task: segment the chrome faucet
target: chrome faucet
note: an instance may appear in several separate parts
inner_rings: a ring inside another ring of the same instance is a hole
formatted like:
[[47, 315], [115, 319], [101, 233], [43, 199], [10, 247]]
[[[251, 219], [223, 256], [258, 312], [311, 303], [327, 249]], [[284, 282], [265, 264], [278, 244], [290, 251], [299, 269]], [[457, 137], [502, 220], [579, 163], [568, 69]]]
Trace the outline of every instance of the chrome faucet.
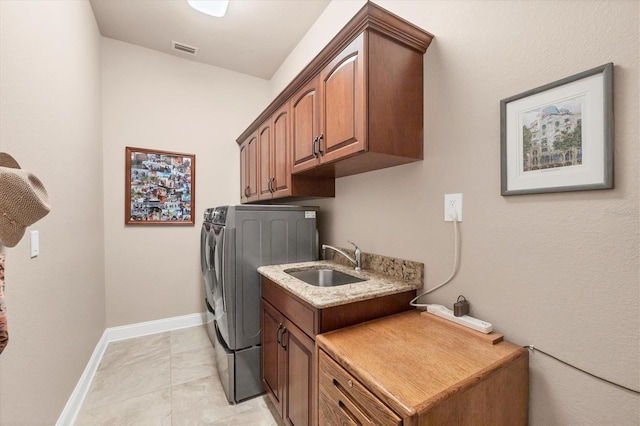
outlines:
[[351, 257], [343, 251], [335, 247], [328, 245], [322, 245], [323, 253], [326, 248], [336, 251], [345, 257], [355, 265], [355, 270], [360, 272], [361, 268], [361, 252], [357, 245], [350, 241], [347, 242], [354, 246], [355, 250], [355, 259]]

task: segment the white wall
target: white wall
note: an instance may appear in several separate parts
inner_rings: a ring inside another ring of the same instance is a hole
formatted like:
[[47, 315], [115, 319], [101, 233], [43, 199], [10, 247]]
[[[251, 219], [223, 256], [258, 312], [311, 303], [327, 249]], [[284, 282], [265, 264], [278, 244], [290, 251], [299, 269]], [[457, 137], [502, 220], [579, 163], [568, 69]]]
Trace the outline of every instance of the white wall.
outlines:
[[[0, 425], [37, 425], [54, 424], [75, 386], [105, 327], [102, 176], [100, 65], [100, 35], [89, 3], [82, 1], [4, 1], [0, 2], [0, 150], [12, 154], [23, 168], [37, 174], [48, 190], [52, 212], [27, 230], [27, 234], [15, 248], [6, 248], [6, 297], [8, 308], [9, 344], [0, 357]], [[40, 256], [33, 259], [29, 258], [29, 230], [40, 231]]]
[[345, 25], [366, 2], [365, 0], [333, 0], [324, 11], [279, 68], [270, 81], [272, 98], [276, 97], [293, 79], [305, 66], [313, 60], [318, 53]]
[[[418, 163], [336, 180], [336, 199], [311, 202], [321, 206], [322, 242], [346, 247], [347, 238], [356, 242], [365, 251], [425, 262], [426, 288], [434, 287], [450, 274], [453, 261], [453, 228], [443, 221], [443, 193], [464, 193], [461, 267], [454, 281], [426, 298], [425, 302], [452, 304], [460, 293], [470, 301], [473, 315], [492, 322], [497, 330], [515, 343], [535, 346], [594, 373], [636, 389], [640, 388], [640, 355], [639, 174], [639, 3], [635, 1], [410, 1], [378, 0], [378, 4], [436, 35], [425, 56], [425, 160]], [[608, 62], [614, 62], [615, 154], [615, 189], [610, 190], [501, 197], [499, 100]], [[532, 424], [637, 424], [640, 417], [639, 397], [598, 381], [536, 353], [530, 357], [530, 420]], [[333, 1], [273, 78], [273, 93], [279, 92], [349, 19], [362, 2]]]
[[[268, 81], [183, 59], [103, 37], [103, 61], [104, 177], [106, 276], [106, 314], [108, 327], [123, 325], [205, 311], [203, 285], [200, 270], [199, 243], [203, 212], [207, 208], [219, 205], [239, 203], [239, 151], [235, 140], [262, 110], [269, 100], [269, 85]], [[162, 226], [124, 225], [124, 163], [126, 146], [196, 154], [194, 226]]]

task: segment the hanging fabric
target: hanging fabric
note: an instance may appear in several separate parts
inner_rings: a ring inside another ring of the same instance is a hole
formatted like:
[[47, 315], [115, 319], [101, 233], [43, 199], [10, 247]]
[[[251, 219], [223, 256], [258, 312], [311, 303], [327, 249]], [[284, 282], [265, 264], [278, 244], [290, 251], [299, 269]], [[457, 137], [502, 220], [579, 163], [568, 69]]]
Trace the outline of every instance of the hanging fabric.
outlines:
[[0, 151], [0, 355], [6, 347], [9, 340], [6, 308], [4, 293], [5, 258], [4, 247], [14, 247], [23, 237], [27, 227], [31, 225], [49, 213], [50, 209], [47, 191], [42, 183], [34, 174], [22, 169], [16, 160], [9, 154]]
[[4, 298], [4, 292], [5, 282], [4, 278], [5, 274], [5, 254], [1, 252], [2, 248], [0, 245], [0, 355], [8, 343], [8, 327], [6, 315], [6, 306]]

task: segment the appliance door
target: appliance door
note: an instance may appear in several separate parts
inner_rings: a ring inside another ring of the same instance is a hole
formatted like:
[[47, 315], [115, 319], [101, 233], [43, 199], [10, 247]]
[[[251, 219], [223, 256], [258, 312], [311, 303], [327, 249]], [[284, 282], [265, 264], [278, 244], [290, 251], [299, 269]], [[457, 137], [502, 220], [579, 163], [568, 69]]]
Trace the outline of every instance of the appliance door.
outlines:
[[207, 308], [206, 317], [206, 322], [205, 324], [207, 333], [210, 341], [213, 347], [215, 348], [216, 335], [215, 326], [216, 328], [215, 322], [214, 313], [213, 309], [207, 300], [205, 298], [205, 303]]
[[208, 268], [207, 263], [207, 253], [206, 253], [209, 225], [208, 223], [204, 222], [201, 229], [200, 249], [201, 265], [201, 271], [204, 278], [206, 278]]
[[223, 339], [227, 347], [233, 350], [237, 349], [236, 345], [234, 329], [235, 323], [234, 319], [235, 311], [235, 306], [233, 302], [235, 283], [235, 230], [219, 225], [214, 224], [212, 227], [212, 234], [215, 247], [213, 251], [213, 268], [214, 272], [213, 277], [214, 286], [212, 307], [215, 313], [215, 318], [218, 325], [219, 332]]
[[226, 232], [224, 226], [206, 222], [203, 225], [201, 240], [202, 269], [205, 282], [205, 287], [206, 301], [211, 311], [217, 319], [226, 312], [226, 302], [224, 297], [223, 278], [224, 269], [223, 262], [227, 259], [223, 253]]
[[215, 243], [212, 237], [211, 223], [204, 222], [201, 231], [201, 241], [200, 245], [201, 257], [201, 269], [205, 285], [205, 302], [213, 308], [214, 278], [213, 264]]

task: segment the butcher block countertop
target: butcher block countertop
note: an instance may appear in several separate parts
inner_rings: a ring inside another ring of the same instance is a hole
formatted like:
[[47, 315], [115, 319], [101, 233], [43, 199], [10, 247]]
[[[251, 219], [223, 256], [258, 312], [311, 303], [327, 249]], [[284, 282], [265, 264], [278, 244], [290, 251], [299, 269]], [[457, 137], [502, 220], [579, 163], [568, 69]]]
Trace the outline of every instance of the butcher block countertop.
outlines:
[[[361, 271], [357, 271], [351, 266], [347, 266], [334, 260], [328, 261], [316, 261], [278, 265], [262, 266], [257, 269], [260, 274], [317, 308], [321, 309], [418, 289], [423, 287], [423, 264], [378, 256], [379, 262], [372, 264], [370, 256], [367, 263], [365, 254], [363, 254], [363, 266]], [[367, 280], [362, 282], [331, 287], [319, 287], [308, 284], [290, 275], [284, 271], [324, 268], [333, 269]]]
[[446, 320], [418, 310], [412, 310], [316, 336], [317, 348], [327, 354], [400, 417], [405, 419], [405, 424], [424, 424], [434, 422], [440, 424], [486, 424], [493, 419], [500, 423], [526, 424], [528, 409], [528, 353], [526, 349], [501, 339], [491, 339], [481, 333], [453, 326]]

